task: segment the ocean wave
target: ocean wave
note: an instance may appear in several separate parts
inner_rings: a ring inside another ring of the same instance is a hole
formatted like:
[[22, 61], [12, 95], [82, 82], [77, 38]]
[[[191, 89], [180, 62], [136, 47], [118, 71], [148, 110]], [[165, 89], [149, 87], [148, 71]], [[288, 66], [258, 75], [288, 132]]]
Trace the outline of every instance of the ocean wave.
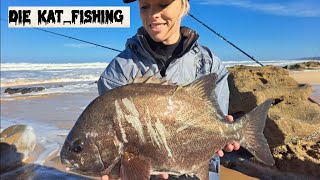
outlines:
[[[49, 63], [45, 64], [29, 63], [1, 63], [1, 80], [0, 85], [2, 89], [9, 87], [18, 87], [41, 86], [46, 88], [44, 91], [34, 93], [39, 95], [45, 93], [51, 93], [83, 91], [87, 90], [87, 85], [93, 83], [99, 79], [99, 77], [108, 63], [100, 62], [94, 62], [92, 63]], [[303, 62], [307, 60], [270, 60], [266, 61], [259, 61], [264, 65], [269, 65], [282, 66]], [[236, 65], [258, 66], [260, 65], [250, 60], [246, 60], [242, 61], [221, 61], [226, 67], [230, 67]], [[60, 88], [52, 88], [46, 89], [51, 85], [58, 86], [60, 85], [65, 86]], [[76, 87], [75, 84], [82, 84], [83, 87], [80, 86]], [[0, 94], [3, 95], [3, 90]]]
[[1, 92], [1, 96], [0, 100], [3, 101], [9, 101], [21, 99], [26, 99], [40, 97], [44, 97], [48, 95], [56, 95], [70, 93], [68, 94], [77, 93], [98, 93], [97, 86], [95, 83], [91, 83], [87, 82], [89, 83], [70, 84], [62, 85], [51, 85], [53, 84], [44, 87], [46, 88], [42, 91], [34, 92], [32, 92], [24, 94], [19, 93], [13, 94], [9, 94]]
[[21, 86], [40, 85], [51, 84], [68, 83], [83, 82], [85, 83], [94, 82], [98, 80], [99, 76], [93, 75], [80, 75], [73, 78], [65, 78], [47, 79], [27, 79], [23, 78], [15, 79], [1, 79], [0, 86], [3, 87], [12, 87]]
[[[53, 72], [51, 71], [59, 72], [60, 69], [61, 71], [60, 72], [64, 72], [64, 70], [81, 69], [104, 69], [110, 63], [104, 62], [93, 62], [91, 63], [1, 63], [1, 71], [40, 71]], [[305, 62], [309, 60], [264, 60], [259, 62], [265, 65], [274, 65], [279, 66], [298, 63]], [[259, 64], [251, 60], [245, 60], [241, 61], [233, 60], [226, 60], [222, 61], [222, 63], [228, 66], [241, 65], [255, 65], [259, 66]]]
[[1, 63], [1, 71], [28, 71], [26, 70], [35, 71], [56, 70], [76, 69], [86, 69], [103, 68], [107, 67], [108, 63], [106, 62], [96, 62], [92, 63], [48, 63], [44, 64], [38, 63]]

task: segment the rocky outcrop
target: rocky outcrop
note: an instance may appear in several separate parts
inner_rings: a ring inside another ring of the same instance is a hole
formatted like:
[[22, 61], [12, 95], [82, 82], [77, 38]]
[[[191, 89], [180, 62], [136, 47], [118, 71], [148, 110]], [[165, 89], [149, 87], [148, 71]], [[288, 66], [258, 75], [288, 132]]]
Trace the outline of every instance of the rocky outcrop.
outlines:
[[300, 63], [289, 65], [284, 66], [285, 69], [292, 70], [320, 70], [320, 60], [314, 60], [316, 61], [311, 61]]
[[[309, 101], [308, 98], [312, 92], [311, 86], [307, 84], [300, 84], [290, 77], [288, 71], [282, 68], [272, 66], [258, 67], [235, 66], [229, 69], [230, 73], [229, 79], [230, 93], [230, 114], [234, 113], [238, 114], [246, 113], [250, 111], [255, 107], [270, 98], [274, 99], [274, 103], [269, 112], [264, 133], [268, 141], [271, 150], [276, 161], [276, 165], [272, 169], [280, 172], [292, 173], [299, 177], [307, 176], [320, 177], [320, 127], [320, 106]], [[233, 168], [241, 166], [243, 173], [263, 179], [268, 179], [264, 172], [264, 168], [260, 168], [261, 172], [254, 171], [254, 173], [249, 171], [250, 167], [245, 168], [246, 163], [240, 164], [239, 158], [244, 156], [242, 151], [238, 158], [228, 158], [228, 154], [222, 161], [228, 167], [231, 163]], [[253, 160], [256, 166], [263, 166]], [[250, 156], [246, 160], [254, 159]], [[272, 175], [270, 173], [269, 179]]]
[[2, 131], [0, 135], [0, 157], [1, 155], [0, 164], [1, 164], [0, 168], [0, 172], [2, 175], [2, 173], [16, 168], [17, 167], [21, 166], [23, 163], [33, 151], [36, 145], [36, 136], [32, 127], [31, 126], [21, 125], [15, 125], [7, 128]]
[[42, 91], [46, 89], [43, 87], [26, 87], [12, 88], [8, 87], [10, 88], [6, 88], [4, 92], [4, 93], [13, 94], [19, 93], [24, 94], [28, 93]]

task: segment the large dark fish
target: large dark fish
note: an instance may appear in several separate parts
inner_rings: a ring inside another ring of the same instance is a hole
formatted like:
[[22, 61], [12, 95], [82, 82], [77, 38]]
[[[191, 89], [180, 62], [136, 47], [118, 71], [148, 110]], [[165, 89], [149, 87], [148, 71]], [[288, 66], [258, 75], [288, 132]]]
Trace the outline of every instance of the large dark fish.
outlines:
[[214, 91], [216, 78], [216, 74], [211, 74], [202, 77], [187, 86], [163, 85], [143, 82], [145, 78], [139, 83], [133, 83], [113, 89], [91, 102], [81, 115], [65, 140], [61, 153], [62, 163], [66, 164], [70, 169], [81, 174], [95, 176], [108, 175], [115, 178], [120, 176], [124, 179], [135, 180], [149, 179], [151, 174], [167, 173], [177, 175], [186, 174], [195, 175], [202, 180], [208, 179], [208, 162], [217, 150], [221, 149], [227, 144], [236, 141], [240, 142], [241, 146], [250, 151], [257, 159], [270, 166], [274, 165], [274, 161], [263, 133], [268, 110], [272, 101], [268, 100], [232, 124], [227, 123], [216, 99]]

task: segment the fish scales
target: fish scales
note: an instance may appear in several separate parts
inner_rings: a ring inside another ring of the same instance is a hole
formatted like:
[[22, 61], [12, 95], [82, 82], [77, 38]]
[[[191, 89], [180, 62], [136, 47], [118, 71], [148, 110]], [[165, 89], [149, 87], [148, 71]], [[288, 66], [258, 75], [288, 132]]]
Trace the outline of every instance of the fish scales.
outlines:
[[[122, 177], [126, 179], [148, 179], [151, 174], [164, 173], [179, 175], [184, 174], [195, 175], [202, 179], [208, 179], [208, 162], [216, 151], [223, 148], [226, 144], [238, 141], [261, 161], [268, 165], [274, 164], [268, 145], [262, 133], [268, 110], [271, 104], [271, 100], [267, 101], [240, 120], [232, 124], [226, 122], [213, 92], [215, 86], [216, 74], [205, 76], [186, 86], [165, 85], [150, 83], [134, 83], [116, 88], [97, 98], [85, 109], [70, 132], [61, 151], [62, 162], [70, 167], [76, 172], [83, 174], [95, 176], [108, 175], [112, 177]], [[102, 152], [99, 156], [87, 155], [90, 151], [97, 153], [95, 148]], [[90, 138], [82, 138], [84, 132], [96, 135]], [[259, 148], [264, 148], [261, 154]], [[83, 163], [78, 163], [80, 158]]]
[[[197, 110], [192, 108], [190, 112], [186, 111], [194, 106], [194, 101], [187, 102], [183, 99], [178, 99], [181, 97], [176, 97], [172, 94], [166, 95], [166, 92], [174, 92], [172, 87], [163, 88], [155, 94], [153, 93], [147, 94], [145, 93], [154, 88], [153, 85], [145, 84], [147, 85], [141, 85], [135, 88], [135, 93], [137, 88], [141, 88], [141, 94], [135, 94], [135, 96], [130, 98], [135, 106], [135, 108], [140, 110], [139, 113], [139, 120], [144, 126], [143, 131], [147, 140], [144, 145], [138, 144], [142, 142], [141, 138], [135, 133], [131, 133], [133, 137], [128, 138], [128, 142], [138, 143], [132, 145], [140, 147], [139, 152], [147, 156], [152, 156], [154, 152], [159, 150], [160, 155], [159, 156], [160, 160], [167, 161], [166, 158], [176, 162], [181, 159], [179, 151], [187, 153], [190, 143], [194, 145], [197, 144], [198, 138], [200, 141], [199, 146], [193, 148], [204, 149], [203, 142], [207, 142], [211, 138], [209, 133], [213, 132], [208, 125], [209, 121], [206, 121], [210, 115], [208, 108]], [[189, 123], [187, 128], [180, 132], [177, 132], [178, 129], [185, 125], [185, 121], [191, 122], [197, 116], [203, 117], [203, 125], [195, 122]], [[147, 119], [154, 125], [153, 128], [157, 133], [155, 138], [147, 131], [148, 129], [146, 121]], [[155, 125], [160, 122], [165, 128], [165, 138], [161, 137], [159, 130]], [[164, 115], [163, 111], [168, 105], [170, 100], [177, 103], [169, 105], [175, 110]], [[139, 131], [132, 127], [130, 123], [126, 122], [123, 122], [126, 132]], [[162, 148], [162, 149], [152, 143], [153, 139], [158, 139]], [[176, 142], [183, 142], [186, 137], [191, 140], [183, 145]], [[133, 94], [131, 88], [121, 94]], [[168, 146], [165, 142], [169, 143], [171, 149], [166, 151], [164, 147]], [[157, 102], [163, 102], [154, 107], [154, 99], [157, 99]], [[175, 122], [171, 119], [182, 116], [184, 118], [178, 118]], [[211, 121], [212, 129], [215, 127]], [[208, 130], [203, 131], [203, 127]], [[186, 114], [193, 115], [188, 117]], [[140, 106], [144, 108], [136, 108]], [[211, 152], [215, 150], [211, 148]], [[178, 154], [174, 152], [178, 150]], [[173, 151], [174, 155], [171, 155]]]

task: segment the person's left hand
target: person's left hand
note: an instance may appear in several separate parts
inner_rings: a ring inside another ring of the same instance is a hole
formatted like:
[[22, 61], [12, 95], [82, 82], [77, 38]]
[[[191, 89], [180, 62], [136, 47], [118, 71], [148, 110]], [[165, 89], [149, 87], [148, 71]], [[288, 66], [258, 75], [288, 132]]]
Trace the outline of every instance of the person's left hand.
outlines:
[[120, 178], [116, 179], [117, 178], [112, 178], [107, 175], [103, 175], [101, 178], [101, 180], [122, 180]]
[[[237, 142], [232, 143], [234, 144], [227, 144], [224, 148], [223, 150], [227, 152], [232, 152], [234, 150], [238, 150], [240, 148], [240, 144]], [[229, 115], [228, 116], [227, 114], [226, 119], [229, 123], [232, 123], [234, 121], [233, 116]], [[220, 151], [217, 151], [217, 153], [219, 157], [223, 157], [224, 153], [222, 150], [218, 150]]]

